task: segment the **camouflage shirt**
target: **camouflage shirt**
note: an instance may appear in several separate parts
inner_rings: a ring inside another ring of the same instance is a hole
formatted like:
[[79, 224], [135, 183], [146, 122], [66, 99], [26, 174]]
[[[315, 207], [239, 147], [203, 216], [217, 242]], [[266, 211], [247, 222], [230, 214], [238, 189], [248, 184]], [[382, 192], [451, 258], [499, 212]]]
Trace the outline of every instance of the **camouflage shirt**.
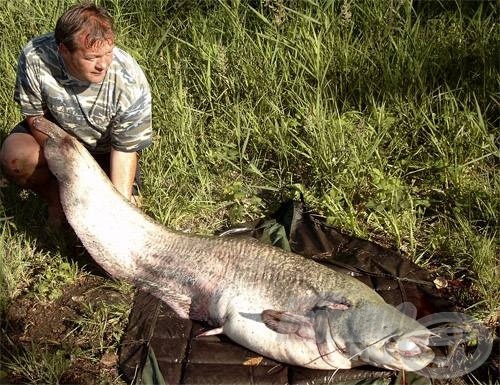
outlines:
[[150, 90], [146, 77], [137, 63], [131, 56], [119, 48], [113, 47], [113, 59], [103, 82], [99, 84], [80, 81], [69, 74], [66, 70], [52, 32], [32, 39], [24, 48], [19, 58], [14, 98], [20, 105], [24, 116], [40, 115], [48, 111], [62, 128], [79, 138], [86, 147], [93, 153], [109, 152], [111, 148], [121, 151], [129, 152], [141, 150], [150, 144], [152, 135], [151, 122], [151, 99]]

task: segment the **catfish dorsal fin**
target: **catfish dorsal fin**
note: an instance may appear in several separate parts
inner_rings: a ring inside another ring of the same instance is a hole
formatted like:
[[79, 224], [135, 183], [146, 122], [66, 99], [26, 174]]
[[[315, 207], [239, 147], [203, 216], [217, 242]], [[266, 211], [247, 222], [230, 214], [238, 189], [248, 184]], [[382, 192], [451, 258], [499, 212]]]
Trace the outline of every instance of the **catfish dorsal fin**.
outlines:
[[261, 315], [262, 321], [267, 327], [276, 332], [282, 334], [296, 334], [304, 338], [314, 338], [313, 324], [310, 318], [292, 313], [283, 311], [278, 311], [269, 309], [263, 311]]

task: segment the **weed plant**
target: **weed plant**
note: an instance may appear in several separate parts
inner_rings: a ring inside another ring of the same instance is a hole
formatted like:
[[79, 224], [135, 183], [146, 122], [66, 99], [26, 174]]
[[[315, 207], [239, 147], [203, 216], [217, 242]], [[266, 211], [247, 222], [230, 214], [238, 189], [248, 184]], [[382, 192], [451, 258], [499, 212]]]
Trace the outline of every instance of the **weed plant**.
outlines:
[[[499, 98], [498, 56], [500, 36], [497, 3], [470, 1], [353, 0], [179, 1], [100, 0], [115, 15], [119, 45], [133, 54], [150, 80], [154, 104], [154, 143], [140, 157], [144, 176], [143, 201], [148, 214], [169, 227], [206, 234], [235, 223], [254, 219], [274, 209], [282, 200], [302, 194], [308, 204], [328, 218], [329, 223], [349, 233], [401, 249], [411, 260], [453, 280], [463, 281], [469, 290], [456, 293], [470, 313], [487, 322], [495, 322], [500, 294], [498, 262], [498, 238], [500, 203], [498, 106]], [[21, 117], [12, 99], [17, 55], [29, 38], [52, 30], [57, 17], [72, 1], [60, 0], [0, 0], [0, 113], [0, 136], [4, 137]], [[0, 223], [2, 229], [2, 309], [19, 294], [14, 283], [40, 278], [30, 278], [33, 241], [25, 230], [43, 224], [43, 206], [35, 206], [40, 216], [24, 208], [26, 204], [13, 186], [0, 190]]]

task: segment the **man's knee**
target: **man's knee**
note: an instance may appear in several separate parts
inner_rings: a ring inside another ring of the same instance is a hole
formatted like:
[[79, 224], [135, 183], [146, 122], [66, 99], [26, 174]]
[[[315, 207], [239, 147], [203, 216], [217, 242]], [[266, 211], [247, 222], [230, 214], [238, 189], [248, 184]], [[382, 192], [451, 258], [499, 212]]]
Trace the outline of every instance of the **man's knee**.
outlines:
[[22, 133], [13, 133], [4, 140], [0, 149], [0, 166], [5, 177], [19, 184], [24, 185], [29, 177], [32, 175], [37, 168], [45, 163], [40, 147], [31, 135]]

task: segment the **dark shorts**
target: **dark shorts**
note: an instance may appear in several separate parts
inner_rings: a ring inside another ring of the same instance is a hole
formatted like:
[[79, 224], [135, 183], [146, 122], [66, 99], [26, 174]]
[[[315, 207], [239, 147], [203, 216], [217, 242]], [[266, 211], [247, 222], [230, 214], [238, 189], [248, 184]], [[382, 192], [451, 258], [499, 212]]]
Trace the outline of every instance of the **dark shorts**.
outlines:
[[[108, 176], [110, 175], [110, 153], [94, 154], [90, 152], [99, 165]], [[141, 170], [138, 162], [132, 193], [132, 195], [138, 195], [142, 187], [142, 179]], [[24, 120], [14, 127], [10, 133], [25, 133], [31, 135], [31, 131], [29, 127]]]

